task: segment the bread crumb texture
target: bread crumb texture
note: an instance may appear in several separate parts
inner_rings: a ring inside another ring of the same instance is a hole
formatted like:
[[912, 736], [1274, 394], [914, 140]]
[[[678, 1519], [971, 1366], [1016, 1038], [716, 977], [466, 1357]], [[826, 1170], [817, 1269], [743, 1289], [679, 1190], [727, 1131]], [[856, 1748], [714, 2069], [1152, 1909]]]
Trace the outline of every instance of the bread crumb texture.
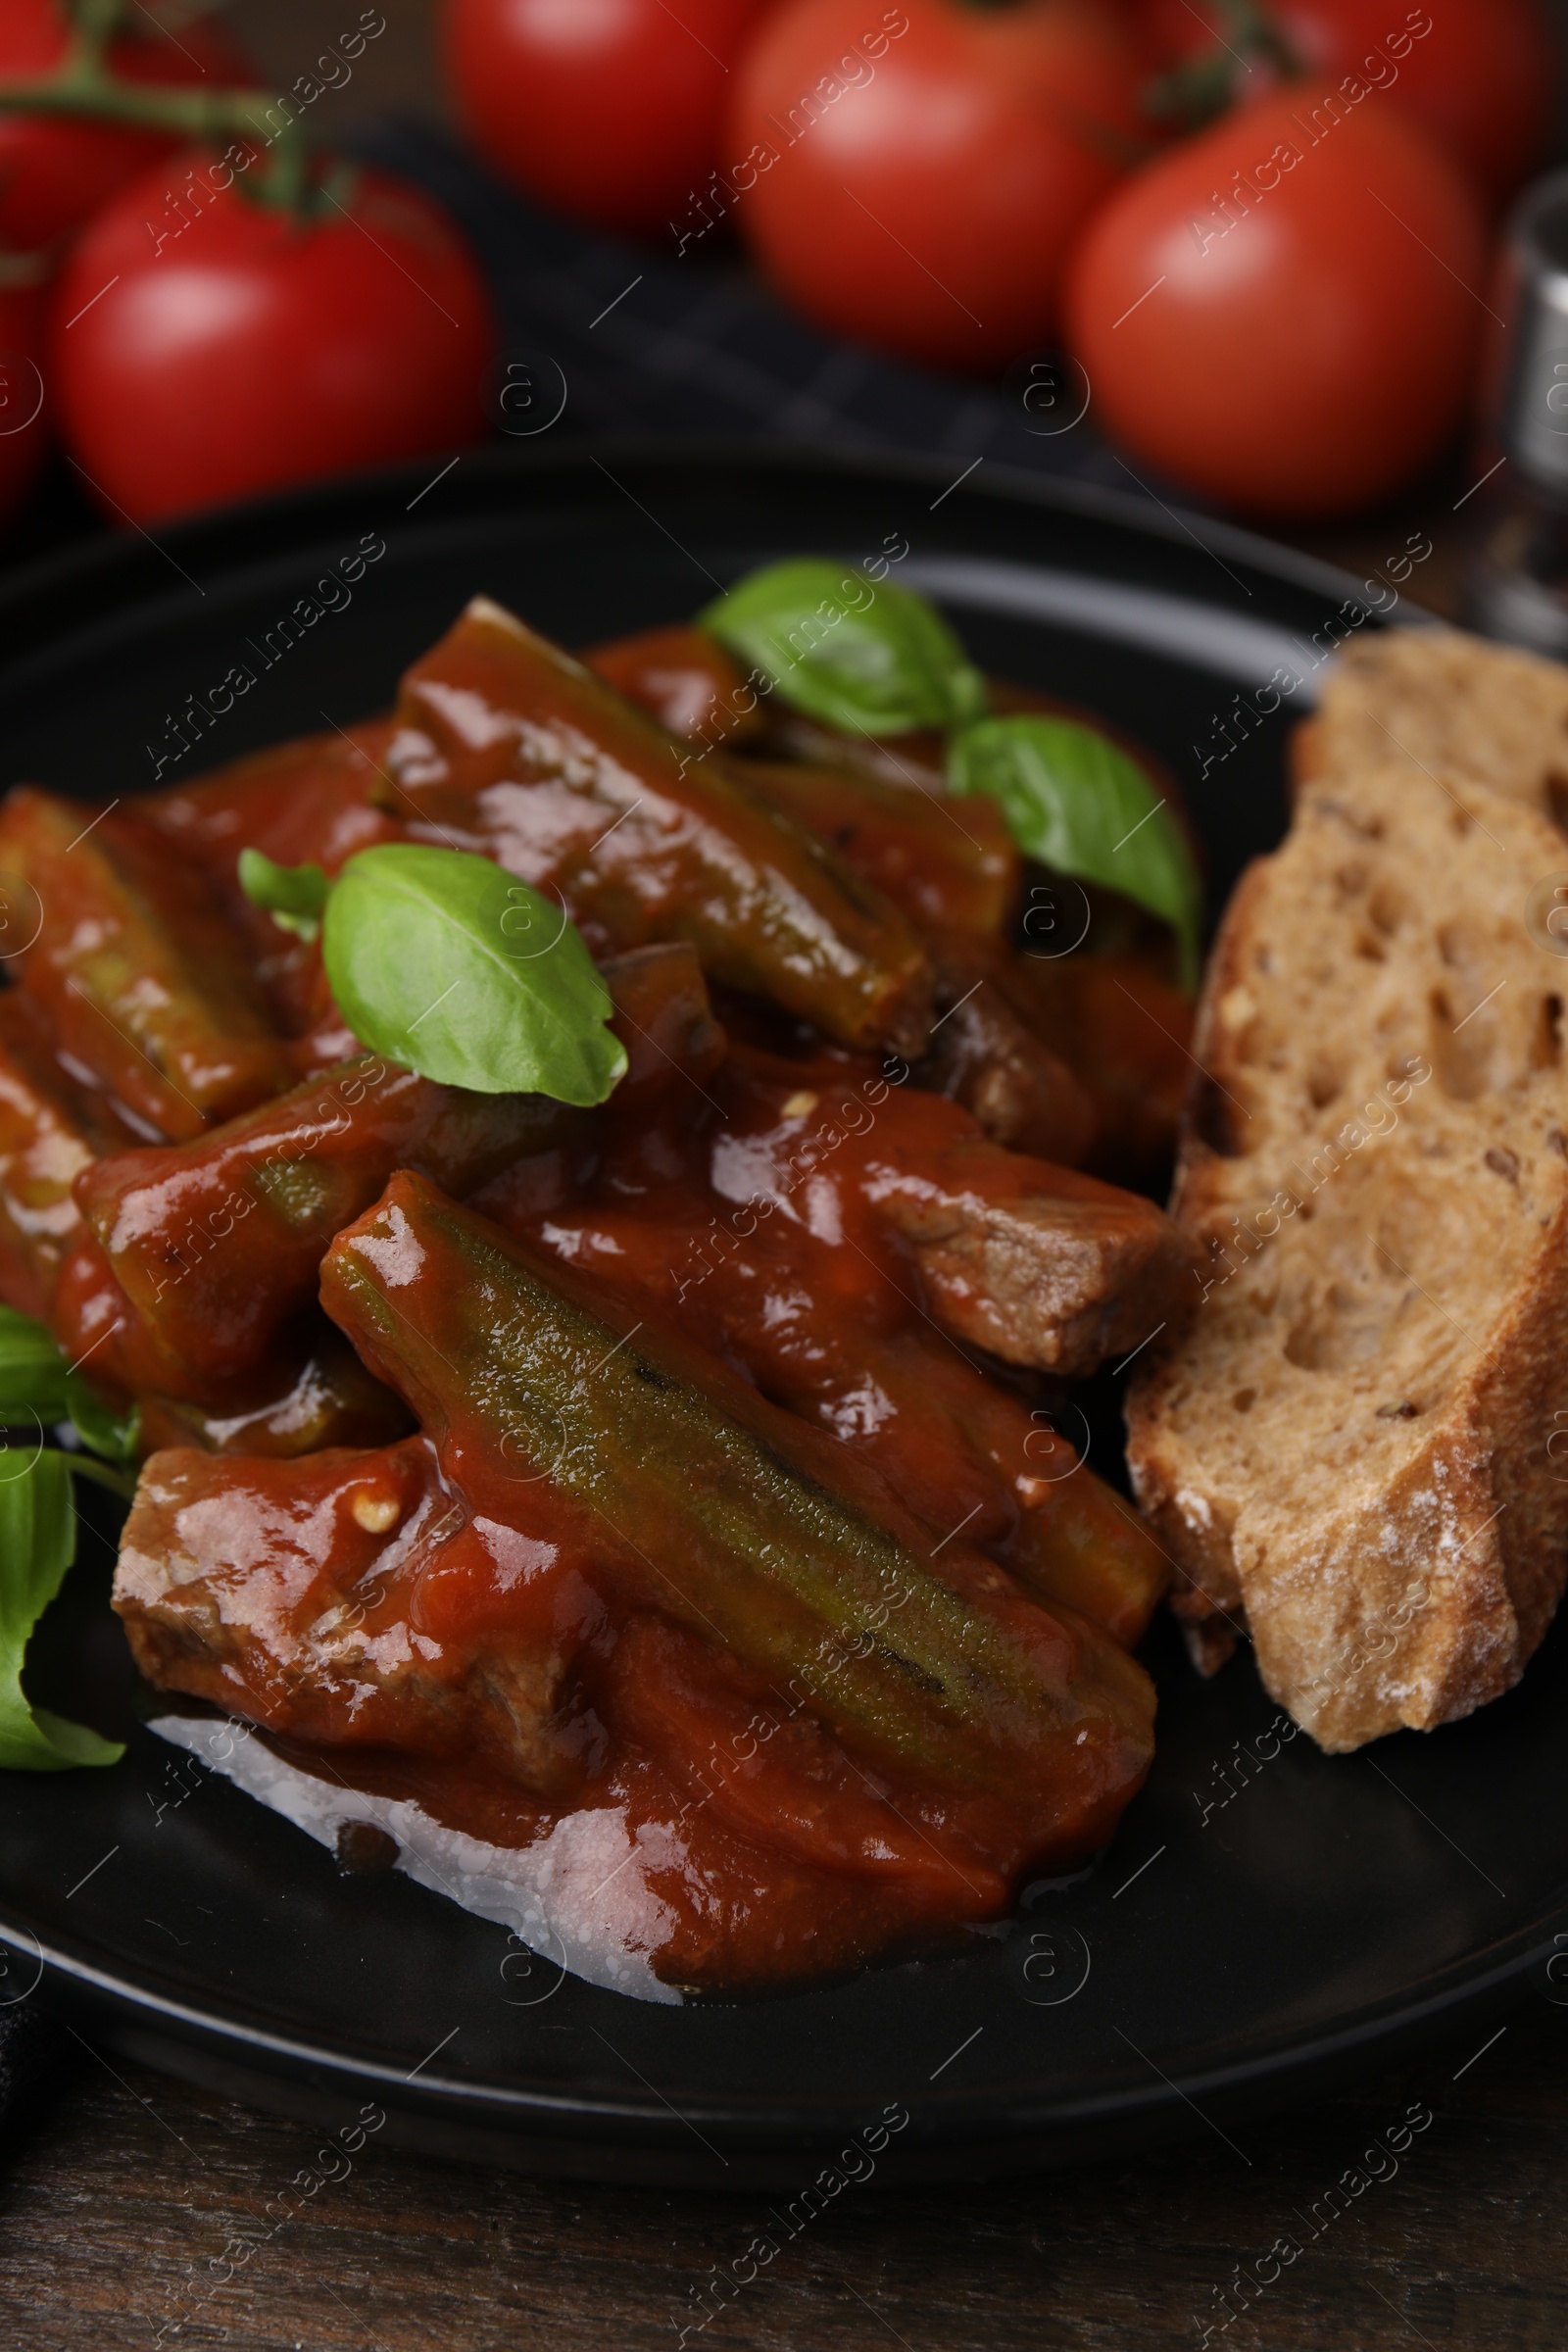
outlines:
[[1370, 633], [1346, 644], [1328, 673], [1316, 717], [1297, 732], [1295, 756], [1298, 778], [1346, 779], [1394, 760], [1420, 766], [1456, 786], [1474, 782], [1534, 807], [1562, 823], [1568, 820], [1568, 668], [1531, 654], [1493, 645], [1458, 630], [1396, 628]]
[[[1426, 725], [1414, 682], [1410, 708], [1380, 687], [1379, 706], [1432, 757], [1432, 774], [1403, 757], [1327, 757], [1320, 719], [1288, 842], [1245, 874], [1221, 926], [1198, 1021], [1196, 1080], [1171, 1207], [1206, 1256], [1190, 1323], [1137, 1378], [1128, 1399], [1130, 1457], [1138, 1494], [1188, 1581], [1175, 1602], [1210, 1663], [1216, 1629], [1246, 1620], [1267, 1689], [1329, 1750], [1347, 1750], [1402, 1726], [1429, 1728], [1466, 1713], [1511, 1686], [1542, 1637], [1562, 1589], [1568, 1529], [1568, 1079], [1563, 1035], [1568, 967], [1526, 923], [1532, 890], [1568, 868], [1568, 844], [1528, 792], [1494, 792], [1448, 758], [1464, 727]], [[1469, 641], [1440, 637], [1440, 658], [1464, 665]], [[1386, 642], [1354, 650], [1357, 669], [1390, 658]], [[1560, 713], [1568, 713], [1568, 675], [1551, 673]], [[1327, 733], [1348, 722], [1330, 692]], [[1515, 657], [1481, 652], [1511, 675]]]

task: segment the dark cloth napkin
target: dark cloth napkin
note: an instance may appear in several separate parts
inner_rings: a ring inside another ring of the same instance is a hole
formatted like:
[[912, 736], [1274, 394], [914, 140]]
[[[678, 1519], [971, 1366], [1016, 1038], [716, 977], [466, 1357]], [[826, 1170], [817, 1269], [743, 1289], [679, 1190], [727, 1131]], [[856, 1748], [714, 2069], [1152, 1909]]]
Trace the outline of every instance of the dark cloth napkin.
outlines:
[[983, 459], [1135, 492], [1150, 488], [1098, 435], [1084, 412], [1087, 387], [1082, 370], [1046, 346], [1020, 355], [1000, 384], [925, 371], [828, 336], [790, 311], [749, 274], [724, 223], [677, 256], [675, 236], [650, 247], [588, 232], [510, 192], [444, 135], [421, 122], [381, 121], [360, 127], [355, 152], [424, 186], [463, 224], [487, 273], [502, 320], [503, 361], [530, 373], [532, 404], [496, 416], [503, 431], [543, 424], [564, 389], [565, 405], [553, 431], [671, 437], [690, 444], [757, 438], [872, 451], [904, 450], [949, 455], [956, 477]]

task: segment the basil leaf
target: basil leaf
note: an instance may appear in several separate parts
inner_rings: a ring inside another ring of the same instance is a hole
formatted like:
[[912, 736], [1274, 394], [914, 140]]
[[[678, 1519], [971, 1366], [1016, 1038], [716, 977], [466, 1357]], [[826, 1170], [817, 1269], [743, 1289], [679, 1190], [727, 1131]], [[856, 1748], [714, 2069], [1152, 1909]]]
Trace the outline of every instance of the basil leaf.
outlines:
[[1184, 986], [1196, 988], [1200, 967], [1201, 883], [1185, 835], [1141, 767], [1103, 734], [1078, 722], [1037, 713], [986, 719], [956, 735], [949, 748], [948, 786], [956, 795], [983, 793], [998, 801], [1021, 849], [1060, 873], [1106, 886], [1164, 919], [1177, 933]]
[[33, 1417], [46, 1426], [69, 1418], [71, 1399], [66, 1357], [43, 1324], [9, 1307], [0, 1306], [0, 1427], [16, 1427]]
[[326, 973], [339, 1008], [366, 1047], [433, 1079], [479, 1092], [534, 1092], [582, 1106], [605, 1101], [627, 1067], [626, 1051], [608, 1027], [612, 1001], [577, 930], [560, 907], [484, 857], [451, 850], [394, 843], [366, 849], [348, 859], [325, 904], [322, 943]]
[[134, 1467], [141, 1449], [139, 1405], [133, 1405], [128, 1416], [122, 1418], [101, 1400], [78, 1374], [70, 1373], [67, 1380], [69, 1416], [84, 1446], [111, 1463], [125, 1467]]
[[962, 725], [983, 715], [988, 706], [985, 682], [940, 612], [913, 592], [823, 558], [783, 562], [751, 574], [700, 614], [698, 623], [741, 661], [760, 671], [783, 700], [828, 724], [876, 736]]
[[9, 1307], [0, 1306], [0, 1427], [19, 1426], [33, 1418], [43, 1427], [70, 1419], [85, 1446], [121, 1466], [133, 1462], [139, 1449], [139, 1410], [122, 1419], [100, 1400], [80, 1374], [70, 1371], [62, 1351], [43, 1324]]
[[[27, 1642], [44, 1609], [57, 1593], [74, 1555], [74, 1526], [67, 1456], [43, 1450], [19, 1474], [0, 1478], [0, 1767], [19, 1770], [59, 1770], [74, 1766], [117, 1763], [124, 1751], [122, 1745], [31, 1706], [22, 1691], [21, 1678]], [[0, 1475], [10, 1458], [0, 1454]]]
[[321, 913], [331, 885], [321, 866], [311, 862], [289, 867], [276, 863], [258, 849], [247, 846], [240, 851], [237, 876], [242, 890], [251, 902], [270, 912], [278, 924], [308, 941], [315, 938], [319, 928]]

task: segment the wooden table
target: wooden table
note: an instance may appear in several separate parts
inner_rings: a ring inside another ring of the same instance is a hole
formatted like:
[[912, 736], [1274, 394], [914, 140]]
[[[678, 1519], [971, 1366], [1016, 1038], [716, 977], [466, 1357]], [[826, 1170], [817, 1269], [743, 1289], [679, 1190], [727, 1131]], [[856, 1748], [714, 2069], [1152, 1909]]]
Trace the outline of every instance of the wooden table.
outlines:
[[[1417, 2346], [1557, 2352], [1568, 2340], [1568, 2014], [1535, 1998], [1479, 2057], [1480, 2032], [1420, 2066], [1301, 2114], [1236, 2129], [1244, 2158], [1214, 2134], [1137, 2162], [1018, 2183], [884, 2196], [874, 2186], [846, 2196], [693, 2343], [827, 2352], [902, 2344], [910, 2352], [1134, 2352], [1210, 2342], [1233, 2352], [1414, 2352]], [[245, 2352], [673, 2352], [694, 2286], [764, 2226], [766, 2201], [544, 2182], [423, 2160], [371, 2141], [349, 2176], [167, 2344], [225, 2343]], [[145, 2352], [170, 2315], [204, 2292], [225, 2240], [311, 2160], [315, 2133], [113, 2061], [82, 2045], [74, 2069], [0, 2138], [0, 2352]], [[1436, 2116], [1392, 2178], [1374, 2184], [1227, 2327], [1226, 2283], [1287, 2232], [1306, 2241], [1305, 2214], [1416, 2095]], [[1440, 542], [1418, 593], [1440, 610], [1453, 610], [1459, 547], [1449, 489], [1421, 492], [1388, 521], [1315, 539], [1313, 551], [1362, 568], [1420, 528]], [[428, 7], [382, 0], [390, 23], [335, 104], [344, 112], [430, 96]], [[281, 87], [338, 23], [314, 0], [242, 0], [233, 15]]]
[[[1533, 1999], [1490, 2045], [1491, 2025], [1413, 2068], [1299, 2115], [1232, 2128], [1239, 2153], [1214, 2134], [1136, 2162], [1030, 2181], [882, 2196], [873, 2185], [845, 2196], [691, 2344], [793, 2352], [1163, 2352], [1200, 2347], [1205, 2321], [1226, 2352], [1559, 2352], [1568, 2338], [1568, 2013]], [[164, 2341], [277, 2352], [674, 2352], [692, 2289], [766, 2227], [767, 2196], [710, 2197], [551, 2182], [421, 2160], [370, 2142], [354, 2172], [208, 2304], [204, 2324]], [[0, 2352], [146, 2352], [162, 2320], [202, 2293], [225, 2240], [308, 2165], [318, 2135], [82, 2051], [76, 2076], [0, 2158]], [[1304, 2249], [1223, 2333], [1226, 2282], [1291, 2233]], [[1415, 2098], [1435, 2117], [1390, 2175], [1388, 2158], [1361, 2158]], [[1355, 2166], [1384, 2174], [1325, 2228], [1324, 2190]]]

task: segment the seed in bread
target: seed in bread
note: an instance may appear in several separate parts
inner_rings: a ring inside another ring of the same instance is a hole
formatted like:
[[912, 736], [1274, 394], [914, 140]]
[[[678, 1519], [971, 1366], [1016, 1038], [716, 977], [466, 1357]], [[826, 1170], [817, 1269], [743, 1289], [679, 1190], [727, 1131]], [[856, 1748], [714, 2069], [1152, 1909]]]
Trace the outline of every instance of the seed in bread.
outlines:
[[1191, 1585], [1177, 1603], [1206, 1648], [1245, 1618], [1267, 1688], [1329, 1749], [1348, 1749], [1402, 1725], [1425, 1728], [1464, 1714], [1511, 1686], [1539, 1642], [1563, 1588], [1568, 1513], [1568, 1442], [1550, 1440], [1568, 1425], [1568, 1077], [1562, 1034], [1568, 968], [1526, 924], [1532, 887], [1568, 866], [1568, 844], [1534, 808], [1470, 783], [1456, 790], [1404, 762], [1304, 787], [1287, 843], [1245, 875], [1221, 927], [1200, 1014], [1196, 1052], [1205, 1072], [1180, 1152], [1173, 1210], [1208, 1259], [1187, 1331], [1141, 1370], [1129, 1396], [1130, 1457], [1138, 1495]]

